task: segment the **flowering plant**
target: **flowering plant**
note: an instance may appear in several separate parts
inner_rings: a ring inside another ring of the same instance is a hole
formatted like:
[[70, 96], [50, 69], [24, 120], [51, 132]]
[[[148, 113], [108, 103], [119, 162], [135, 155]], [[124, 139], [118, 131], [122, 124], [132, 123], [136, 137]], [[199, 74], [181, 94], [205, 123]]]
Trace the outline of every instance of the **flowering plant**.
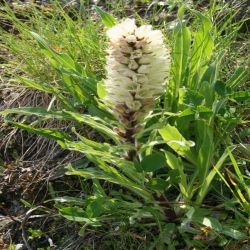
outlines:
[[[143, 234], [148, 235], [148, 226], [158, 235], [155, 245], [163, 247], [165, 243], [173, 247], [171, 240], [177, 234], [183, 234], [197, 232], [197, 226], [211, 227], [216, 234], [230, 235], [230, 228], [221, 224], [212, 211], [204, 214], [201, 206], [212, 185], [219, 185], [213, 180], [228, 158], [233, 159], [232, 152], [235, 148], [227, 144], [225, 138], [230, 139], [224, 129], [217, 131], [225, 123], [231, 123], [224, 115], [227, 100], [238, 97], [232, 95], [230, 91], [219, 92], [220, 85], [218, 68], [222, 57], [215, 58], [211, 65], [214, 42], [212, 24], [211, 20], [200, 13], [194, 12], [201, 26], [192, 33], [183, 20], [183, 7], [178, 11], [178, 24], [174, 27], [172, 53], [165, 44], [161, 30], [153, 30], [149, 24], [137, 27], [134, 19], [126, 19], [118, 24], [108, 15], [103, 18], [110, 28], [107, 32], [109, 40], [106, 62], [106, 78], [101, 81], [96, 77], [87, 73], [68, 55], [56, 52], [37, 34], [33, 34], [56, 68], [62, 76], [63, 84], [59, 90], [48, 84], [39, 84], [27, 79], [19, 78], [24, 84], [53, 95], [62, 103], [62, 107], [34, 108], [27, 107], [2, 111], [3, 115], [13, 114], [34, 115], [47, 119], [60, 119], [74, 122], [75, 126], [69, 134], [56, 129], [40, 128], [32, 124], [28, 124], [6, 119], [8, 123], [37, 134], [56, 140], [62, 148], [84, 154], [81, 162], [73, 162], [67, 166], [67, 174], [80, 176], [93, 185], [91, 190], [84, 189], [84, 198], [76, 199], [65, 197], [55, 200], [59, 213], [68, 219], [83, 223], [82, 234], [89, 227], [103, 227], [114, 232], [133, 227], [138, 231], [143, 230]], [[83, 125], [92, 128], [102, 135], [101, 143], [81, 134]], [[245, 74], [242, 70], [238, 77], [232, 76], [229, 88], [233, 89]], [[237, 202], [249, 213], [250, 208], [241, 192]], [[78, 109], [79, 102], [89, 108], [90, 114], [82, 114], [82, 109]], [[108, 190], [107, 183], [112, 187]]]
[[108, 30], [107, 34], [110, 40], [108, 51], [106, 71], [107, 71], [107, 78], [104, 83], [106, 91], [105, 101], [112, 111], [115, 117], [119, 120], [122, 127], [119, 130], [119, 134], [124, 138], [124, 142], [129, 143], [135, 143], [135, 135], [142, 127], [143, 121], [146, 115], [153, 110], [155, 103], [155, 99], [160, 97], [166, 91], [166, 81], [169, 77], [170, 65], [170, 53], [164, 44], [162, 31], [158, 30], [152, 30], [152, 26], [146, 24], [138, 28], [135, 24], [135, 20], [131, 19], [127, 19]]

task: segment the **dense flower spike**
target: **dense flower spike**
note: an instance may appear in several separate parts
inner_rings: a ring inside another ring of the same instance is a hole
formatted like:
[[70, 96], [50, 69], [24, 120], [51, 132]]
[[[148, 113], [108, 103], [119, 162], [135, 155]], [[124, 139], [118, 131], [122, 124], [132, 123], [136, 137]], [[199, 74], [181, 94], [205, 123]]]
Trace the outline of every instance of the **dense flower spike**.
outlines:
[[170, 61], [170, 56], [169, 51], [165, 46], [163, 40], [163, 33], [159, 30], [152, 30], [152, 26], [148, 25], [137, 27], [134, 19], [127, 19], [108, 30], [107, 34], [110, 40], [110, 45], [108, 51], [106, 71], [107, 71], [107, 78], [105, 81], [105, 86], [107, 94], [105, 98], [110, 107], [126, 127], [132, 129], [141, 118], [145, 117], [154, 107], [155, 99], [161, 95], [165, 90], [165, 82], [169, 75]]

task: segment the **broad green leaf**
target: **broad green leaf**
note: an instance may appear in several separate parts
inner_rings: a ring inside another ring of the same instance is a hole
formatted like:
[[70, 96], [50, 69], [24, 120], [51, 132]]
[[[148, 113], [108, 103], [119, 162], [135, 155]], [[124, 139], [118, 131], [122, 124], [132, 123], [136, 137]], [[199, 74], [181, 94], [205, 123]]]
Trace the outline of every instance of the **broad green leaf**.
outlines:
[[151, 189], [155, 191], [165, 191], [166, 187], [167, 189], [168, 183], [166, 181], [160, 178], [152, 178], [154, 179], [150, 179], [148, 183], [144, 184], [147, 186]]
[[187, 218], [191, 221], [192, 219], [193, 221], [197, 218], [201, 218], [208, 217], [211, 213], [211, 209], [204, 208], [190, 207], [186, 214]]
[[215, 218], [213, 218], [209, 216], [211, 212], [209, 209], [204, 209], [198, 208], [194, 209], [192, 206], [189, 211], [187, 213], [188, 221], [198, 223], [210, 228], [215, 231], [219, 233], [222, 233], [222, 228], [223, 228], [220, 222]]
[[209, 17], [204, 15], [200, 12], [193, 9], [190, 9], [194, 15], [195, 14], [200, 20], [199, 20], [201, 23], [202, 27], [201, 27], [204, 32], [205, 33], [210, 32], [212, 28], [212, 24], [213, 26], [212, 22]]
[[214, 88], [217, 94], [223, 97], [225, 97], [229, 90], [229, 86], [228, 88], [227, 86], [223, 81], [217, 80], [215, 83], [215, 84]]
[[168, 146], [172, 148], [176, 153], [192, 162], [192, 163], [196, 163], [196, 159], [192, 152], [191, 151], [190, 147], [193, 146], [193, 143], [189, 141], [186, 140], [181, 134], [176, 127], [170, 126], [172, 125], [168, 125], [164, 128], [159, 130], [159, 132], [162, 137], [166, 142]]
[[115, 203], [111, 200], [106, 197], [90, 197], [93, 198], [89, 203], [86, 209], [86, 213], [88, 214], [88, 217], [98, 217], [104, 214], [104, 213], [111, 212], [112, 208], [115, 209]]
[[84, 222], [90, 224], [95, 224], [97, 222], [96, 219], [92, 218], [87, 218], [87, 216], [86, 212], [82, 209], [75, 207], [67, 207], [59, 209], [59, 211], [61, 215], [69, 220], [75, 221], [78, 222]]
[[193, 90], [189, 88], [180, 88], [179, 95], [180, 96], [179, 100], [179, 104], [186, 108], [188, 106], [195, 107], [202, 104], [203, 99], [204, 101], [204, 96], [197, 90]]
[[157, 152], [153, 152], [152, 154], [145, 156], [140, 164], [143, 170], [144, 171], [148, 172], [152, 172], [162, 168], [165, 166], [166, 166], [166, 161], [165, 156], [161, 153]]
[[95, 9], [96, 11], [100, 16], [102, 20], [102, 21], [106, 28], [110, 28], [114, 26], [116, 23], [117, 22], [115, 18], [110, 14], [104, 11], [100, 8], [97, 6], [95, 6]]
[[39, 128], [35, 128], [31, 126], [22, 123], [16, 122], [15, 122], [9, 119], [5, 119], [6, 122], [20, 128], [32, 133], [46, 137], [52, 139], [61, 141], [69, 139], [71, 139], [71, 136], [68, 134], [61, 132], [60, 132], [56, 129]]
[[198, 223], [210, 228], [215, 231], [221, 233], [222, 231], [222, 226], [219, 221], [215, 218], [208, 217], [206, 216], [202, 216], [202, 214], [199, 214], [199, 213], [200, 208], [198, 211], [196, 211], [189, 217], [190, 221]]

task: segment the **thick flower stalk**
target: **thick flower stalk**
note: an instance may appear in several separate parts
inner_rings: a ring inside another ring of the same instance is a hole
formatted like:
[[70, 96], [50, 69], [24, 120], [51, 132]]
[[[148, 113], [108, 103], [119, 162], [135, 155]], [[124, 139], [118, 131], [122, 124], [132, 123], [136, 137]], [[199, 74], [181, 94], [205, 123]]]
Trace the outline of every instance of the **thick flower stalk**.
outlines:
[[166, 81], [169, 75], [170, 61], [170, 55], [169, 50], [165, 47], [161, 30], [153, 30], [151, 25], [145, 25], [137, 27], [134, 19], [125, 19], [124, 21], [108, 30], [107, 32], [110, 42], [108, 50], [107, 63], [106, 67], [107, 75], [105, 82], [106, 94], [105, 99], [107, 103], [119, 120], [123, 126], [123, 137], [127, 143], [134, 143], [134, 137], [140, 128], [144, 118], [153, 109], [156, 99], [166, 90]]

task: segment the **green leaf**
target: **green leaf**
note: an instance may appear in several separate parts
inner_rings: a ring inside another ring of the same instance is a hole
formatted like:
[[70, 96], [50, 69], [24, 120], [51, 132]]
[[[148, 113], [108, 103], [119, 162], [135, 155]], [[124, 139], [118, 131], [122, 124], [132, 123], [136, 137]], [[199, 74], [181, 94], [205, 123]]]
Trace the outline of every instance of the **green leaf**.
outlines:
[[82, 209], [75, 207], [65, 207], [67, 208], [63, 208], [59, 209], [59, 211], [61, 215], [69, 220], [75, 221], [78, 222], [83, 222], [91, 224], [95, 222], [96, 220], [92, 218], [92, 219], [87, 218], [87, 216], [86, 212]]
[[[66, 92], [71, 94], [74, 99], [81, 104], [88, 102], [92, 99], [91, 95], [91, 91], [86, 90], [86, 84], [87, 78], [83, 80], [76, 79], [62, 69], [60, 72], [61, 78], [62, 76], [62, 81], [59, 82], [65, 90]], [[79, 83], [80, 81], [80, 85]]]
[[235, 88], [239, 86], [244, 83], [247, 79], [249, 74], [248, 69], [247, 69], [243, 67], [239, 67], [234, 73], [232, 77], [226, 82], [226, 85], [232, 88]]
[[21, 107], [19, 108], [8, 109], [0, 112], [0, 115], [14, 114], [29, 115], [34, 115], [50, 119], [60, 119], [71, 120], [75, 120], [69, 116], [70, 115], [65, 114], [61, 111], [50, 110], [48, 111], [47, 109], [38, 107]]
[[56, 129], [39, 128], [35, 128], [31, 126], [21, 123], [15, 122], [9, 119], [5, 119], [7, 123], [9, 123], [15, 126], [25, 130], [32, 133], [46, 137], [52, 139], [61, 141], [66, 140], [70, 140], [71, 138], [72, 137], [68, 134], [61, 132], [60, 132]]
[[182, 19], [184, 14], [185, 8], [185, 4], [184, 4], [178, 9], [178, 13], [177, 14], [179, 19]]
[[168, 125], [164, 128], [159, 130], [159, 132], [162, 137], [166, 142], [169, 147], [170, 147], [177, 153], [181, 156], [187, 159], [193, 163], [197, 162], [196, 161], [196, 159], [192, 152], [191, 153], [190, 147], [194, 145], [193, 142], [189, 141], [186, 140], [181, 134], [176, 127], [170, 126], [172, 125]]
[[165, 191], [166, 187], [167, 189], [168, 183], [166, 181], [160, 178], [153, 178], [152, 180], [151, 178], [149, 182], [144, 185], [148, 186], [151, 189], [157, 191]]
[[27, 238], [31, 240], [37, 239], [38, 240], [45, 234], [39, 229], [35, 229], [29, 228], [28, 231], [31, 235]]
[[245, 101], [243, 100], [249, 101], [250, 99], [250, 92], [248, 91], [237, 91], [239, 92], [235, 92], [227, 96], [230, 98], [241, 101]]
[[43, 51], [48, 57], [53, 59], [54, 61], [52, 62], [54, 67], [57, 68], [58, 68], [61, 66], [63, 66], [69, 69], [71, 69], [76, 70], [76, 66], [75, 62], [69, 55], [65, 54], [60, 54], [54, 51], [47, 42], [47, 41], [38, 34], [34, 32], [31, 32], [31, 34], [37, 41], [39, 45], [43, 50]]
[[207, 62], [210, 60], [214, 46], [214, 44], [212, 36], [210, 32], [211, 32], [212, 28], [212, 23], [210, 19], [199, 12], [197, 11], [192, 10], [192, 12], [196, 15], [197, 15], [201, 22], [201, 26], [195, 34], [194, 36], [194, 40], [192, 48], [191, 56], [190, 65], [189, 85], [193, 87], [193, 88], [197, 88], [197, 85], [201, 76], [205, 70], [206, 68]]
[[18, 76], [15, 77], [24, 85], [46, 93], [50, 93], [56, 96], [57, 99], [60, 100], [64, 107], [70, 110], [74, 110], [74, 108], [70, 101], [65, 98], [62, 94], [61, 92], [62, 92], [59, 88], [52, 86], [54, 85], [43, 83], [39, 83], [35, 82], [32, 80]]
[[[241, 183], [241, 184], [245, 189], [247, 193], [248, 197], [249, 201], [250, 199], [250, 188], [245, 181], [242, 173], [241, 172], [240, 168], [237, 163], [236, 160], [233, 155], [230, 151], [231, 150], [228, 150], [229, 156], [234, 168], [240, 183]], [[248, 205], [250, 205], [249, 203]]]
[[197, 169], [200, 183], [203, 183], [205, 179], [207, 176], [209, 169], [212, 165], [211, 161], [214, 155], [214, 147], [213, 130], [206, 122], [202, 120], [198, 120], [197, 123], [197, 144], [198, 160]]
[[43, 92], [48, 93], [57, 94], [55, 93], [59, 90], [57, 90], [50, 85], [45, 83], [40, 83], [34, 82], [34, 81], [23, 77], [17, 76], [16, 75], [17, 80], [18, 80], [22, 83], [27, 86]]
[[43, 108], [24, 107], [22, 108], [16, 108], [10, 109], [0, 112], [0, 115], [12, 114], [35, 115], [50, 119], [63, 119], [67, 120], [76, 121], [80, 123], [83, 123], [104, 134], [115, 141], [117, 144], [121, 144], [119, 137], [113, 130], [109, 128], [109, 124], [103, 120], [97, 117], [93, 117], [89, 115], [80, 114], [78, 113], [64, 110], [62, 111], [53, 111], [51, 110], [49, 111]]
[[215, 218], [209, 217], [210, 213], [210, 210], [208, 209], [196, 208], [191, 207], [187, 214], [186, 214], [190, 222], [195, 222], [203, 225], [210, 228], [215, 231], [221, 233], [222, 233], [222, 226], [220, 222]]
[[202, 183], [201, 184], [197, 198], [196, 202], [197, 204], [201, 204], [207, 193], [209, 189], [211, 183], [218, 170], [221, 168], [224, 162], [228, 156], [229, 155], [228, 150], [233, 150], [234, 148], [231, 149], [227, 148], [223, 154], [217, 162], [213, 168], [206, 177], [204, 182]]
[[200, 220], [200, 221], [204, 226], [209, 227], [214, 230], [218, 232], [221, 232], [222, 230], [222, 226], [217, 219], [213, 218], [211, 218], [205, 217]]
[[176, 87], [176, 94], [178, 93], [178, 89], [182, 86], [184, 75], [188, 64], [188, 60], [190, 45], [191, 40], [190, 31], [182, 22], [182, 20], [181, 19], [175, 31], [175, 36], [174, 55], [174, 59], [173, 57], [174, 62], [173, 71], [174, 79]]
[[217, 78], [218, 65], [216, 62], [208, 67], [207, 68], [200, 81], [199, 87], [198, 85], [197, 88], [199, 88], [199, 92], [205, 97], [205, 103], [206, 107], [210, 107], [211, 108], [214, 102], [215, 98], [215, 85]]
[[[117, 144], [121, 144], [119, 136], [111, 129], [107, 126], [106, 125], [110, 125], [101, 119], [97, 117], [92, 117], [88, 115], [80, 115], [79, 113], [75, 113], [70, 111], [64, 111], [64, 113], [70, 116], [76, 120], [78, 121], [86, 124], [100, 132], [104, 134], [115, 141]], [[105, 126], [104, 124], [105, 123]]]
[[162, 168], [166, 166], [166, 161], [165, 156], [161, 153], [157, 152], [153, 152], [153, 153], [144, 157], [141, 163], [142, 170], [148, 172], [152, 172]]
[[[102, 149], [101, 151], [100, 148], [95, 148], [90, 145], [93, 144], [86, 141], [85, 142], [77, 141], [70, 141], [66, 140], [62, 142], [58, 142], [61, 147], [73, 151], [80, 152], [84, 154], [91, 160], [92, 157], [94, 156], [98, 157], [102, 157], [102, 160], [109, 163], [113, 161], [112, 157], [114, 157], [110, 152], [106, 152]], [[105, 146], [102, 147], [105, 148]], [[102, 145], [101, 143], [100, 145]]]
[[178, 169], [180, 168], [179, 163], [180, 165], [179, 160], [175, 155], [170, 152], [165, 152], [165, 153], [167, 164], [171, 169]]
[[[56, 202], [63, 203], [72, 204], [82, 206], [85, 204], [85, 200], [82, 198], [72, 197], [68, 196], [64, 196], [62, 197], [58, 197], [51, 199]], [[49, 201], [51, 201], [50, 199]], [[46, 202], [48, 202], [47, 200]]]
[[223, 233], [225, 235], [226, 235], [236, 240], [243, 240], [248, 238], [248, 236], [244, 233], [234, 229], [233, 228], [223, 227], [222, 231], [220, 232]]
[[222, 81], [218, 80], [217, 80], [215, 84], [215, 90], [217, 93], [219, 95], [223, 97], [225, 97], [228, 91], [227, 85]]
[[179, 103], [185, 106], [191, 106], [195, 107], [202, 104], [203, 99], [204, 101], [204, 96], [202, 94], [195, 90], [191, 90], [190, 88], [180, 88], [179, 95], [180, 93], [180, 96]]
[[111, 213], [117, 209], [118, 209], [118, 207], [115, 199], [111, 199], [105, 196], [106, 197], [98, 196], [91, 196], [90, 198], [89, 196], [88, 203], [89, 203], [86, 209], [86, 211], [88, 215], [88, 217], [99, 217], [104, 214]]
[[97, 84], [97, 93], [100, 99], [103, 99], [106, 95], [106, 91], [105, 86], [103, 81], [99, 81]]
[[52, 49], [45, 39], [44, 39], [39, 35], [37, 33], [31, 32], [32, 36], [35, 38], [42, 49], [43, 53], [48, 57], [53, 67], [56, 68], [63, 80], [58, 82], [64, 90], [69, 93], [77, 100], [81, 103], [86, 101], [93, 100], [92, 94], [96, 95], [96, 82], [97, 82], [94, 78], [89, 76], [89, 75], [83, 67], [77, 64], [71, 56], [67, 54], [63, 53], [58, 53]]
[[95, 6], [95, 9], [96, 11], [100, 16], [102, 20], [102, 21], [106, 28], [110, 28], [114, 26], [116, 23], [117, 22], [115, 18], [110, 14], [104, 11], [100, 8], [97, 6]]
[[145, 199], [149, 199], [151, 198], [150, 194], [146, 190], [142, 188], [142, 186], [135, 183], [127, 178], [121, 174], [114, 168], [109, 165], [104, 165], [106, 164], [99, 162], [101, 161], [97, 159], [98, 165], [98, 167], [102, 169], [103, 170], [101, 170], [97, 168], [88, 168], [81, 170], [77, 170], [73, 169], [71, 165], [67, 166], [69, 170], [67, 173], [69, 175], [75, 175], [83, 177], [89, 179], [94, 179], [103, 180], [123, 186], [130, 190], [141, 197]]
[[180, 183], [181, 181], [181, 176], [179, 170], [180, 169], [173, 169], [171, 170], [170, 170], [168, 174], [170, 178], [170, 183], [175, 185]]
[[170, 170], [169, 172], [170, 180], [172, 184], [179, 184], [180, 189], [181, 193], [184, 197], [189, 198], [189, 195], [187, 185], [187, 176], [184, 172], [184, 170], [183, 163], [181, 159], [176, 157], [175, 155], [170, 152], [165, 152], [165, 154], [168, 166], [173, 170]]

